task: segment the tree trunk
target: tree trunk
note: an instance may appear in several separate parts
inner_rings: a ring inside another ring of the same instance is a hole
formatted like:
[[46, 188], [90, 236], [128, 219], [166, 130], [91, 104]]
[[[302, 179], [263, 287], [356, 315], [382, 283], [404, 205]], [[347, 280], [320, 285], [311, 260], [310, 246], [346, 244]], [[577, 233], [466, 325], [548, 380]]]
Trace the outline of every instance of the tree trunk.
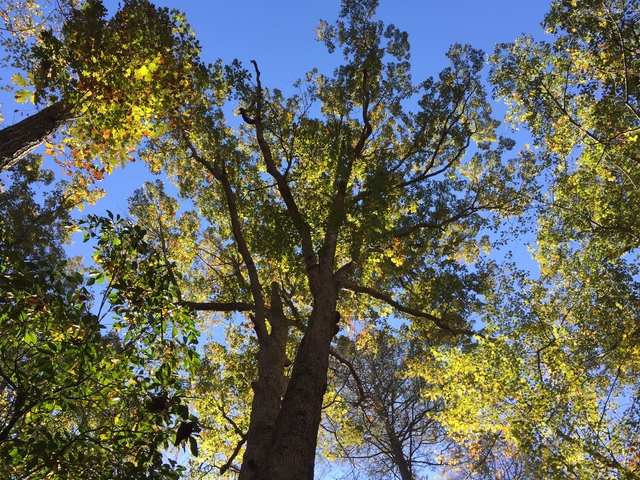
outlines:
[[250, 419], [250, 426], [247, 436], [246, 448], [243, 459], [239, 480], [255, 480], [259, 470], [269, 455], [276, 419], [280, 411], [283, 386], [283, 373], [286, 356], [286, 343], [270, 336], [261, 347], [257, 356], [259, 376], [258, 380], [252, 385], [254, 393]]
[[73, 106], [63, 102], [57, 102], [13, 125], [0, 130], [0, 172], [6, 171], [12, 167], [22, 158], [33, 150], [71, 118]]
[[330, 344], [335, 333], [335, 325], [338, 318], [335, 308], [337, 301], [337, 293], [330, 282], [320, 296], [316, 296], [314, 309], [311, 315], [309, 323], [296, 355], [291, 379], [282, 403], [282, 407], [276, 422], [270, 452], [257, 476], [257, 480], [313, 480], [318, 429], [320, 423], [323, 398], [326, 391]]
[[405, 456], [402, 448], [402, 444], [397, 435], [394, 428], [385, 412], [385, 428], [389, 437], [391, 445], [393, 459], [399, 470], [402, 480], [413, 480], [414, 478], [412, 474], [410, 464]]
[[259, 472], [269, 457], [273, 441], [274, 428], [281, 408], [281, 401], [285, 385], [284, 368], [288, 361], [286, 354], [286, 347], [289, 323], [283, 311], [283, 306], [279, 297], [278, 286], [275, 282], [271, 288], [271, 306], [267, 314], [268, 319], [271, 326], [271, 331], [268, 336], [260, 341], [260, 348], [257, 356], [259, 377], [253, 386], [254, 393], [250, 421], [250, 426], [246, 439], [246, 448], [240, 473], [239, 480], [255, 480]]

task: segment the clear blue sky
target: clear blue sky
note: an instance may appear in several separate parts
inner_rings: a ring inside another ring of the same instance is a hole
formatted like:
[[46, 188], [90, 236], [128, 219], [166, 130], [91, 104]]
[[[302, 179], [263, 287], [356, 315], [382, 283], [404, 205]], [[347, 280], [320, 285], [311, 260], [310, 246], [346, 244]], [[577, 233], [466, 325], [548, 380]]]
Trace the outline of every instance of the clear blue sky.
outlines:
[[[227, 62], [237, 58], [248, 65], [250, 60], [257, 60], [262, 74], [263, 84], [267, 87], [276, 87], [286, 92], [296, 80], [315, 67], [328, 74], [340, 60], [340, 52], [329, 56], [323, 44], [316, 41], [315, 28], [321, 18], [330, 22], [336, 19], [340, 8], [340, 0], [236, 0], [160, 0], [155, 4], [175, 8], [185, 12], [202, 45], [202, 59], [208, 63], [220, 58]], [[416, 82], [435, 75], [448, 64], [444, 54], [452, 43], [468, 43], [491, 54], [496, 43], [509, 42], [526, 32], [542, 37], [541, 22], [550, 2], [541, 0], [453, 0], [445, 1], [423, 0], [380, 0], [379, 17], [386, 23], [391, 23], [408, 32], [411, 46], [412, 75]], [[107, 207], [116, 213], [126, 211], [126, 200], [141, 183], [141, 177], [147, 172], [144, 165], [136, 163], [116, 172], [101, 185], [109, 193], [91, 211], [102, 214]], [[112, 13], [117, 7], [117, 0], [104, 0]], [[502, 116], [501, 109], [496, 107], [496, 115]]]

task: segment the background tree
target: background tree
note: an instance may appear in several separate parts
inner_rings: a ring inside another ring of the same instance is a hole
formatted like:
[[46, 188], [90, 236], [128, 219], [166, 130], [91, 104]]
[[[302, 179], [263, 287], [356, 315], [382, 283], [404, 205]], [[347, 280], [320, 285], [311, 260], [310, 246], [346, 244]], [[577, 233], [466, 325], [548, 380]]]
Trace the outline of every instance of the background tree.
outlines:
[[509, 119], [528, 127], [534, 137], [537, 152], [527, 154], [548, 169], [548, 187], [536, 208], [539, 219], [535, 256], [542, 274], [536, 281], [522, 273], [505, 268], [501, 299], [494, 296], [487, 320], [502, 341], [484, 344], [472, 352], [437, 352], [443, 384], [454, 378], [467, 378], [465, 392], [444, 386], [450, 409], [445, 421], [454, 430], [480, 435], [489, 433], [500, 438], [503, 454], [517, 459], [523, 476], [534, 478], [637, 478], [639, 474], [637, 456], [638, 340], [638, 236], [638, 173], [637, 154], [638, 54], [640, 46], [637, 28], [640, 5], [635, 1], [554, 1], [543, 25], [555, 37], [552, 43], [534, 41], [526, 36], [512, 44], [499, 46], [494, 56], [492, 76], [497, 95], [510, 103]]
[[[104, 303], [118, 315], [109, 334], [101, 336], [101, 318], [90, 311], [90, 293], [84, 285], [82, 275], [69, 271], [62, 257], [55, 258], [59, 243], [49, 246], [46, 259], [40, 256], [40, 245], [24, 257], [25, 248], [33, 238], [19, 244], [9, 235], [16, 232], [3, 230], [0, 290], [0, 327], [3, 333], [0, 343], [0, 453], [3, 459], [0, 472], [3, 478], [105, 478], [177, 478], [180, 468], [164, 459], [161, 451], [173, 440], [177, 422], [189, 419], [185, 386], [175, 372], [192, 367], [199, 360], [193, 348], [198, 333], [190, 315], [174, 296], [166, 280], [165, 263], [158, 261], [143, 239], [144, 232], [117, 220], [95, 218], [89, 226], [95, 229], [103, 256], [95, 258], [102, 268], [89, 277], [87, 285], [108, 280]], [[142, 268], [136, 259], [136, 254], [145, 258]]]
[[[57, 185], [54, 189], [50, 187], [54, 180], [54, 173], [48, 169], [42, 169], [42, 156], [30, 155], [25, 161], [13, 168], [2, 182], [2, 192], [0, 196], [0, 227], [4, 232], [5, 241], [11, 242], [14, 253], [23, 261], [36, 261], [43, 265], [47, 263], [53, 268], [66, 257], [62, 246], [69, 236], [69, 231], [64, 224], [70, 221], [69, 212], [75, 205], [64, 192], [64, 185]], [[36, 189], [43, 193], [41, 201], [37, 200]]]
[[327, 395], [323, 428], [331, 438], [330, 458], [341, 458], [353, 465], [355, 472], [363, 472], [370, 478], [398, 478], [404, 480], [411, 480], [441, 464], [436, 458], [440, 453], [454, 446], [444, 430], [431, 416], [443, 407], [442, 402], [428, 400], [423, 392], [429, 388], [424, 379], [409, 375], [407, 364], [420, 348], [416, 349], [415, 342], [406, 337], [407, 331], [395, 331], [389, 327], [376, 331], [371, 331], [354, 342], [345, 336], [338, 337], [336, 346], [332, 352], [333, 361], [331, 366], [333, 391]]
[[[61, 145], [47, 145], [49, 155], [60, 155], [66, 147], [71, 157], [66, 161], [60, 160], [65, 166], [85, 171], [92, 178], [99, 179], [115, 166], [129, 161], [131, 153], [142, 139], [163, 133], [168, 115], [182, 103], [200, 66], [197, 59], [199, 48], [182, 14], [165, 8], [157, 8], [145, 0], [127, 0], [110, 20], [106, 19], [106, 10], [101, 0], [88, 0], [80, 6], [70, 3], [53, 9], [53, 19], [38, 25], [34, 19], [21, 20], [30, 35], [18, 35], [17, 40], [4, 42], [12, 55], [13, 65], [19, 72], [12, 77], [18, 88], [16, 98], [22, 102], [31, 101], [47, 107], [0, 132], [0, 171], [8, 168], [62, 127], [66, 126]], [[15, 29], [16, 20], [29, 15], [12, 12], [3, 16], [6, 27]], [[4, 12], [12, 8], [5, 5]], [[31, 12], [31, 17], [39, 16]]]

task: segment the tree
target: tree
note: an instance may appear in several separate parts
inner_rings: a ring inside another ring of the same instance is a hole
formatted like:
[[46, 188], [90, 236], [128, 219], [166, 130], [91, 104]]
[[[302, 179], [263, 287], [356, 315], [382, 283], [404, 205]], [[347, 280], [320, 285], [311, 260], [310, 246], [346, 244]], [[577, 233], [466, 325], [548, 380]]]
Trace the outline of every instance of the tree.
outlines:
[[[102, 268], [87, 279], [86, 285], [109, 281], [102, 306], [109, 305], [117, 315], [110, 333], [101, 336], [101, 318], [90, 310], [91, 294], [83, 283], [83, 276], [68, 269], [53, 229], [47, 233], [54, 241], [43, 256], [42, 244], [32, 248], [33, 236], [23, 234], [24, 229], [2, 230], [0, 276], [0, 327], [3, 333], [0, 343], [0, 454], [3, 458], [0, 473], [3, 478], [123, 478], [178, 478], [179, 467], [164, 459], [161, 451], [173, 439], [177, 421], [194, 421], [185, 402], [185, 386], [175, 372], [192, 368], [199, 360], [192, 346], [197, 340], [197, 332], [191, 316], [166, 283], [165, 264], [157, 262], [157, 253], [149, 249], [143, 239], [144, 231], [112, 218], [93, 218], [88, 225], [103, 249], [96, 259]], [[20, 201], [3, 203], [3, 209], [20, 211]], [[143, 255], [146, 261], [142, 269], [132, 256]], [[36, 223], [31, 229], [46, 228]], [[32, 204], [32, 198], [26, 198], [23, 203]], [[193, 440], [193, 453], [198, 453]]]
[[[502, 159], [513, 142], [495, 137], [496, 128], [480, 77], [484, 54], [469, 47], [454, 45], [448, 54], [452, 64], [438, 76], [414, 86], [409, 76], [407, 34], [374, 19], [376, 0], [344, 0], [337, 24], [323, 24], [319, 34], [331, 52], [342, 47], [345, 62], [330, 77], [312, 71], [299, 85], [300, 93], [289, 97], [263, 86], [257, 61], [250, 72], [237, 63], [214, 66], [202, 98], [185, 102], [172, 121], [175, 128], [162, 137], [151, 139], [140, 155], [156, 170], [164, 169], [196, 211], [203, 227], [187, 238], [193, 261], [182, 255], [174, 214], [163, 207], [170, 202], [161, 198], [162, 211], [152, 208], [150, 196], [136, 195], [134, 213], [154, 234], [153, 243], [175, 263], [183, 278], [175, 278], [185, 303], [198, 310], [244, 315], [243, 341], [230, 346], [255, 353], [247, 377], [253, 394], [248, 431], [242, 431], [233, 408], [222, 413], [239, 425], [238, 437], [245, 446], [239, 478], [312, 478], [318, 430], [327, 383], [331, 343], [340, 327], [358, 317], [375, 323], [376, 312], [387, 311], [411, 321], [417, 331], [443, 330], [446, 334], [472, 338], [472, 316], [481, 305], [480, 297], [490, 285], [491, 267], [477, 258], [491, 243], [486, 235], [505, 217], [518, 214], [527, 203], [533, 183], [518, 173], [517, 160]], [[243, 125], [237, 131], [225, 123], [223, 105], [238, 102]], [[406, 106], [411, 103], [419, 109], [414, 114]], [[206, 371], [213, 375], [218, 369], [214, 364]], [[473, 142], [477, 151], [467, 156]], [[475, 266], [467, 270], [465, 260]]]
[[[638, 246], [634, 230], [637, 207], [636, 185], [638, 169], [636, 132], [640, 123], [638, 111], [638, 40], [635, 28], [640, 10], [637, 1], [584, 2], [554, 2], [544, 24], [548, 32], [557, 36], [553, 43], [535, 42], [529, 37], [523, 37], [513, 44], [499, 46], [493, 58], [492, 80], [498, 96], [505, 99], [511, 107], [508, 118], [529, 128], [541, 152], [539, 158], [552, 168], [549, 205], [544, 212], [545, 221], [542, 236], [549, 238], [548, 245], [541, 245], [539, 257], [544, 273], [553, 276], [555, 272], [549, 260], [560, 254], [567, 242], [586, 239], [579, 250], [613, 258], [631, 251]], [[606, 253], [595, 253], [602, 248]]]
[[[50, 20], [34, 26], [35, 19], [23, 20], [18, 25], [27, 24], [30, 35], [18, 35], [17, 40], [4, 42], [5, 46], [13, 55], [13, 67], [23, 71], [12, 78], [18, 87], [16, 98], [23, 102], [31, 100], [47, 107], [0, 132], [0, 171], [8, 169], [61, 128], [66, 127], [61, 145], [47, 145], [48, 154], [58, 155], [68, 147], [71, 158], [65, 165], [88, 172], [93, 179], [99, 179], [116, 165], [129, 161], [131, 153], [142, 139], [162, 133], [166, 116], [181, 104], [200, 66], [198, 61], [199, 47], [193, 38], [183, 16], [177, 12], [157, 8], [145, 0], [127, 0], [111, 20], [106, 20], [106, 10], [100, 0], [88, 0], [78, 7], [71, 2], [53, 10], [59, 13]], [[36, 6], [31, 6], [33, 11], [4, 14], [5, 27], [15, 29], [16, 18], [43, 16]], [[102, 167], [96, 164], [97, 157], [104, 161]], [[14, 7], [5, 6], [5, 12]]]
[[[4, 179], [0, 196], [0, 227], [4, 232], [5, 241], [10, 241], [15, 254], [23, 261], [35, 261], [53, 266], [66, 258], [62, 246], [68, 238], [68, 229], [63, 225], [70, 220], [69, 211], [75, 206], [64, 192], [64, 185], [58, 185], [53, 189], [48, 191], [44, 190], [54, 182], [53, 171], [41, 169], [43, 158], [38, 155], [30, 155], [26, 160], [12, 169], [9, 178]], [[42, 202], [37, 201], [35, 192], [36, 188], [44, 192]]]
[[[110, 298], [121, 317], [117, 327], [129, 332], [118, 340], [131, 347], [121, 361], [154, 372], [139, 390], [127, 384], [125, 409], [111, 405], [85, 419], [81, 410], [65, 412], [67, 424], [123, 434], [118, 425], [105, 426], [104, 418], [139, 418], [140, 412], [171, 409], [175, 417], [140, 422], [152, 440], [90, 437], [92, 443], [122, 441], [111, 456], [85, 445], [79, 450], [116, 463], [109, 475], [170, 473], [173, 466], [163, 465], [159, 449], [168, 442], [206, 452], [206, 461], [189, 465], [194, 478], [232, 471], [242, 479], [313, 478], [315, 449], [337, 447], [328, 436], [317, 437], [325, 409], [324, 426], [345, 449], [385, 459], [383, 464], [367, 463], [373, 473], [415, 477], [418, 452], [410, 444], [430, 437], [455, 444], [438, 457], [450, 478], [638, 478], [638, 388], [637, 145], [638, 2], [627, 0], [555, 1], [545, 21], [553, 44], [524, 39], [499, 47], [492, 58], [495, 93], [510, 102], [509, 120], [527, 125], [536, 141], [512, 160], [505, 157], [515, 142], [498, 137], [481, 79], [482, 52], [455, 44], [447, 54], [452, 64], [437, 77], [414, 85], [409, 75], [407, 34], [375, 19], [376, 0], [344, 0], [337, 23], [322, 23], [318, 33], [330, 52], [341, 49], [345, 60], [330, 77], [312, 70], [291, 95], [263, 86], [259, 63], [200, 66], [190, 32], [167, 44], [167, 60], [152, 60], [118, 76], [135, 77], [131, 91], [158, 94], [134, 143], [114, 129], [136, 109], [113, 116], [91, 104], [109, 128], [97, 133], [71, 127], [67, 137], [78, 163], [104, 153], [108, 166], [122, 160], [144, 138], [138, 156], [173, 182], [188, 211], [162, 182], [146, 184], [131, 200], [130, 214], [146, 229], [108, 219], [91, 219], [101, 229], [97, 258], [109, 280]], [[7, 326], [25, 328], [10, 315], [18, 311], [47, 321], [35, 330], [70, 335], [93, 319], [57, 288], [50, 293], [30, 267], [9, 256], [5, 289]], [[62, 55], [58, 69], [35, 68], [35, 92], [48, 98], [95, 80], [107, 106], [119, 105], [107, 86], [108, 60], [87, 77], [71, 60], [70, 51], [93, 51], [81, 33], [89, 21], [103, 22], [99, 2], [91, 2], [67, 36], [44, 40], [35, 54], [41, 59]], [[509, 264], [496, 265], [482, 254], [505, 240], [496, 235], [504, 218], [521, 215], [529, 206], [538, 219], [536, 257], [542, 271], [539, 280]], [[3, 370], [8, 431], [23, 426], [21, 377], [29, 386], [43, 380], [12, 357]], [[190, 345], [196, 339], [188, 311], [198, 311], [216, 335], [225, 323], [225, 339], [207, 343], [200, 365]], [[168, 369], [191, 366], [196, 419], [185, 409], [183, 384]], [[55, 331], [35, 300], [45, 296], [70, 326], [63, 333]], [[166, 91], [164, 64], [186, 58], [186, 74]], [[15, 330], [24, 342], [4, 347], [20, 357], [35, 356], [31, 333]], [[403, 338], [380, 335], [386, 321], [404, 322]], [[394, 416], [393, 405], [417, 409], [417, 417]], [[108, 25], [141, 26], [124, 13]], [[56, 410], [47, 401], [37, 411], [41, 420]], [[100, 339], [103, 351], [122, 353], [112, 344]], [[225, 118], [236, 107], [238, 129]], [[362, 431], [365, 444], [360, 445], [348, 434]], [[399, 385], [410, 385], [410, 392], [397, 396]], [[398, 357], [405, 341], [411, 354]], [[70, 359], [84, 355], [69, 346]], [[28, 453], [39, 466], [45, 458]], [[117, 369], [117, 385], [127, 374]], [[99, 375], [112, 375], [104, 363]], [[362, 344], [371, 348], [355, 357]]]
[[331, 353], [334, 360], [331, 368], [334, 388], [327, 396], [323, 427], [332, 438], [330, 452], [352, 464], [356, 472], [364, 470], [368, 478], [398, 478], [404, 480], [415, 479], [428, 468], [442, 465], [436, 458], [441, 452], [453, 447], [452, 443], [440, 425], [431, 416], [443, 408], [442, 402], [428, 400], [422, 393], [430, 388], [422, 378], [409, 375], [407, 364], [415, 353], [422, 350], [422, 346], [417, 348], [415, 339], [407, 338], [407, 331], [398, 332], [388, 327], [378, 331], [372, 331], [353, 342], [345, 336], [340, 336], [334, 349]]
[[[523, 273], [506, 268], [500, 296], [492, 299], [487, 317], [488, 327], [501, 341], [482, 344], [472, 351], [436, 352], [440, 370], [449, 373], [441, 378], [449, 410], [440, 418], [451, 429], [471, 436], [491, 435], [500, 440], [502, 456], [514, 459], [525, 478], [639, 478], [637, 453], [638, 341], [638, 221], [637, 104], [639, 38], [636, 29], [640, 8], [637, 1], [555, 1], [544, 21], [547, 32], [555, 36], [552, 43], [534, 41], [529, 36], [496, 48], [492, 78], [497, 95], [510, 102], [509, 119], [530, 128], [537, 147], [526, 154], [547, 169], [549, 183], [536, 207], [539, 218], [535, 256], [542, 274], [536, 281]], [[465, 393], [444, 384], [453, 378], [465, 378]]]

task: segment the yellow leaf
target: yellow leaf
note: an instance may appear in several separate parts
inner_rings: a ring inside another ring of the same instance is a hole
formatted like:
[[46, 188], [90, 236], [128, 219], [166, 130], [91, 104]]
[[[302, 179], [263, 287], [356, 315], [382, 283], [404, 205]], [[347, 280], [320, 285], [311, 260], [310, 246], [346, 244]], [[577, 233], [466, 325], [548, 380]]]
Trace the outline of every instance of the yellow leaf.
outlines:
[[30, 82], [26, 79], [21, 75], [21, 74], [17, 73], [12, 76], [11, 81], [18, 86], [23, 87], [29, 86]]
[[15, 98], [16, 102], [21, 103], [27, 103], [31, 101], [32, 97], [33, 96], [31, 91], [27, 89], [22, 89], [24, 90], [17, 90], [15, 94]]

